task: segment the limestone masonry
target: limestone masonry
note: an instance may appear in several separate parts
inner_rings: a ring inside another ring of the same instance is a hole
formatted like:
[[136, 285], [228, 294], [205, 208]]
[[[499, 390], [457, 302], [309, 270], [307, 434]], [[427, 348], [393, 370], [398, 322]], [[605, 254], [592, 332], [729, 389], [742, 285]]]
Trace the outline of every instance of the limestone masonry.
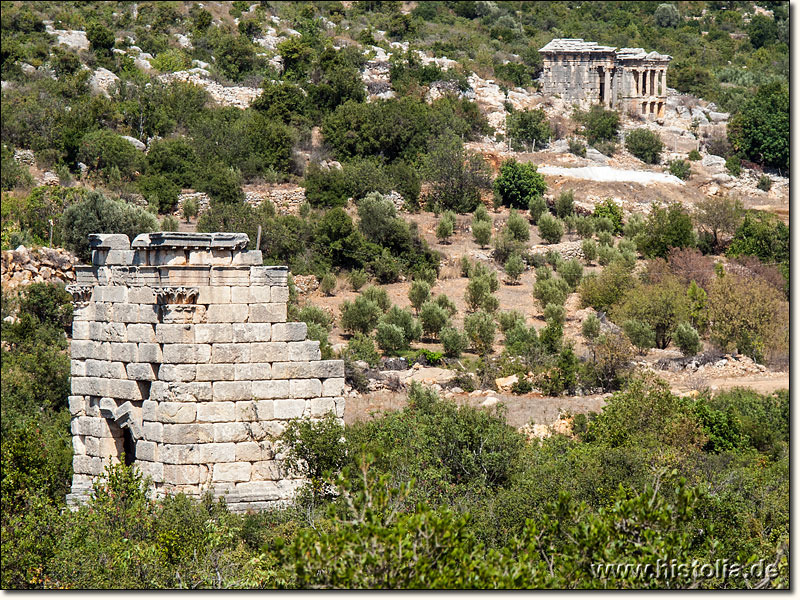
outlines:
[[341, 420], [344, 410], [344, 366], [341, 360], [321, 360], [319, 342], [306, 340], [306, 323], [287, 323], [287, 268], [262, 266], [261, 251], [244, 251], [249, 240], [246, 234], [226, 233], [203, 234], [163, 232], [139, 235], [131, 244], [125, 234], [91, 235], [92, 265], [76, 267], [76, 282], [68, 287], [75, 304], [72, 346], [72, 395], [69, 399], [74, 450], [74, 477], [67, 503], [74, 504], [87, 500], [94, 479], [103, 473], [105, 465], [124, 459], [152, 478], [157, 495], [181, 492], [197, 496], [210, 489], [216, 497], [224, 496], [232, 510], [260, 509], [271, 503], [289, 499], [302, 481], [282, 467], [281, 455], [272, 442], [285, 428], [289, 419], [300, 417], [318, 418], [332, 412]]
[[543, 69], [540, 79], [542, 92], [546, 95], [560, 95], [563, 99], [583, 105], [597, 104], [653, 119], [664, 118], [667, 94], [666, 73], [671, 57], [654, 52], [647, 53], [641, 48], [623, 48], [619, 50], [580, 39], [554, 39], [538, 51], [543, 57]]

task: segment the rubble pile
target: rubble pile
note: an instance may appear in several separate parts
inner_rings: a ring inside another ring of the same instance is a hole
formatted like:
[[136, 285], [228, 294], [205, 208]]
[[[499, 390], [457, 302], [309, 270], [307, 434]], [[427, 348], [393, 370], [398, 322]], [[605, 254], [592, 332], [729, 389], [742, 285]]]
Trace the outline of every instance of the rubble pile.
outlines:
[[47, 282], [52, 283], [67, 283], [74, 282], [75, 278], [74, 266], [79, 262], [78, 258], [66, 250], [59, 248], [42, 247], [34, 250], [19, 245], [14, 251], [2, 251], [2, 259], [1, 276], [3, 288], [10, 290], [33, 283]]

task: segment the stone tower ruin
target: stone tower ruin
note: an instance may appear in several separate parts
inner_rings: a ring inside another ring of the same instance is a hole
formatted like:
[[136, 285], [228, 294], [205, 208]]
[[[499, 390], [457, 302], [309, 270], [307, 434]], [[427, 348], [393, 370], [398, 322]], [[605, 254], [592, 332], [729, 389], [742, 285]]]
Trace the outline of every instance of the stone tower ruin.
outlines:
[[581, 105], [600, 104], [606, 107], [640, 115], [648, 119], [664, 118], [667, 92], [666, 74], [671, 57], [654, 52], [647, 53], [643, 48], [616, 48], [578, 39], [553, 39], [539, 51], [543, 59], [543, 69], [540, 79], [542, 92], [546, 95], [559, 95], [564, 99]]
[[106, 465], [122, 460], [135, 464], [152, 480], [156, 495], [182, 492], [196, 497], [207, 491], [224, 498], [233, 511], [263, 508], [272, 502], [288, 500], [303, 481], [284, 470], [273, 441], [290, 419], [300, 417], [318, 418], [332, 412], [341, 420], [344, 410], [344, 366], [341, 360], [321, 360], [319, 342], [306, 340], [306, 323], [287, 323], [288, 268], [263, 266], [261, 251], [244, 251], [249, 240], [247, 234], [229, 233], [204, 234], [163, 232], [139, 235], [131, 244], [126, 235], [91, 235], [92, 265], [76, 267], [76, 284], [67, 288], [74, 300], [70, 409], [74, 451], [74, 478], [67, 502], [74, 505], [88, 499], [94, 479], [102, 474]]

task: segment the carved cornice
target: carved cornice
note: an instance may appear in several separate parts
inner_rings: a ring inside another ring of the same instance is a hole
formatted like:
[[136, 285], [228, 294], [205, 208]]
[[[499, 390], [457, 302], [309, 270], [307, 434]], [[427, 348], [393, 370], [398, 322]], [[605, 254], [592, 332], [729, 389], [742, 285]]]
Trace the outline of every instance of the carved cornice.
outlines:
[[195, 304], [199, 291], [197, 287], [171, 286], [153, 288], [154, 290], [158, 304]]
[[86, 304], [90, 302], [92, 294], [93, 286], [89, 285], [79, 285], [71, 284], [66, 286], [66, 291], [72, 296], [74, 304]]

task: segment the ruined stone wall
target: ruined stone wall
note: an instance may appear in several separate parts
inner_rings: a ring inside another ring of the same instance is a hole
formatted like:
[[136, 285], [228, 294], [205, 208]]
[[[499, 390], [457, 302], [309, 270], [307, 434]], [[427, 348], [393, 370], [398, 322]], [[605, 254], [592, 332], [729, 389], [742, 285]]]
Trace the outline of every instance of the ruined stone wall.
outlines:
[[664, 118], [667, 92], [666, 73], [671, 57], [654, 52], [647, 53], [641, 48], [623, 48], [619, 50], [580, 39], [559, 38], [553, 40], [539, 50], [543, 59], [543, 68], [540, 80], [541, 90], [546, 95], [555, 95], [584, 107], [593, 104], [600, 104], [609, 108], [619, 109], [651, 119]]
[[76, 267], [76, 284], [68, 287], [75, 300], [72, 346], [72, 394], [68, 400], [72, 417], [74, 479], [68, 502], [74, 504], [87, 499], [93, 482], [107, 464], [119, 461], [123, 453], [151, 478], [157, 495], [179, 491], [195, 496], [210, 490], [217, 496], [224, 496], [232, 510], [260, 509], [271, 502], [289, 499], [302, 481], [282, 467], [282, 456], [273, 441], [295, 417], [321, 417], [330, 412], [342, 419], [344, 410], [344, 370], [342, 360], [321, 360], [319, 342], [306, 340], [306, 324], [287, 322], [288, 291], [286, 267], [265, 267], [259, 251], [243, 251], [249, 240], [245, 234], [161, 233], [139, 235], [131, 245], [125, 235], [92, 235], [93, 265]]

